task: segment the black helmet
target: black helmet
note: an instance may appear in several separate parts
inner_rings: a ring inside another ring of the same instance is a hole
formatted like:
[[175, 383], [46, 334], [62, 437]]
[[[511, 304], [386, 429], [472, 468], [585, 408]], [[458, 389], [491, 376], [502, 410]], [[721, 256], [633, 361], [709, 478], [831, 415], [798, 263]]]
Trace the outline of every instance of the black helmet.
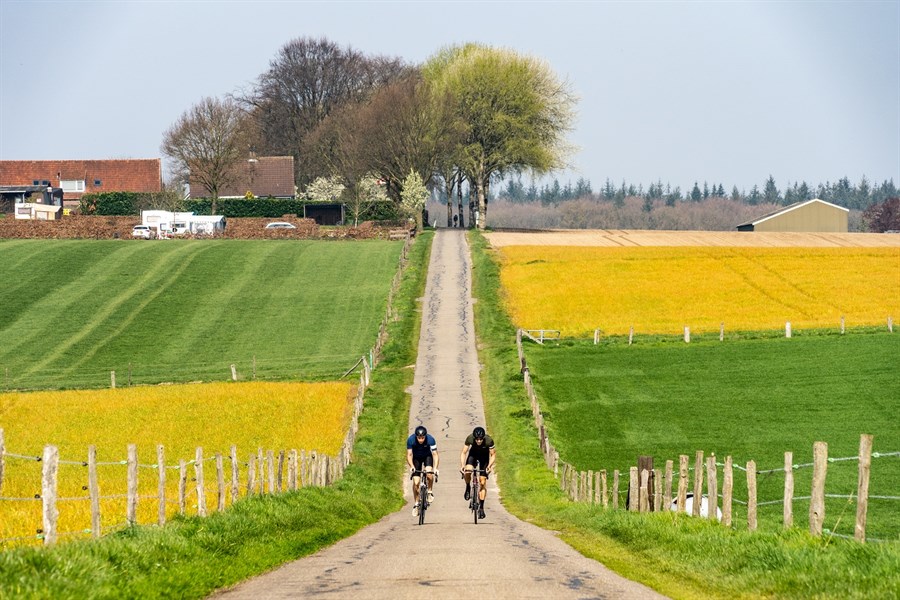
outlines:
[[415, 436], [419, 437], [420, 436], [426, 436], [427, 434], [427, 429], [423, 426], [417, 426], [415, 430]]
[[474, 439], [484, 439], [486, 434], [485, 430], [484, 428], [479, 426], [480, 427], [475, 427], [472, 434]]

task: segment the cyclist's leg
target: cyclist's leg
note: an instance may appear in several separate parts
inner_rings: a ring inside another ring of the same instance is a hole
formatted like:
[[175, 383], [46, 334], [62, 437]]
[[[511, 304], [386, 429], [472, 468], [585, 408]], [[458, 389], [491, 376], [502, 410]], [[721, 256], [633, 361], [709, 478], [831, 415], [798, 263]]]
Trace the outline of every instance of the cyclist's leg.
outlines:
[[[413, 498], [415, 503], [418, 504], [419, 500], [419, 493], [420, 475], [416, 474], [412, 478]], [[423, 461], [419, 458], [413, 457], [413, 461], [414, 471], [421, 472], [423, 465]]]
[[426, 479], [428, 490], [430, 493], [433, 487], [434, 481], [433, 456], [429, 456], [424, 458], [423, 464], [426, 475]]
[[475, 460], [474, 456], [470, 453], [466, 459], [466, 463], [464, 469], [464, 477], [466, 485], [466, 490], [464, 495], [465, 499], [469, 499], [470, 495], [472, 480], [472, 473], [475, 467]]

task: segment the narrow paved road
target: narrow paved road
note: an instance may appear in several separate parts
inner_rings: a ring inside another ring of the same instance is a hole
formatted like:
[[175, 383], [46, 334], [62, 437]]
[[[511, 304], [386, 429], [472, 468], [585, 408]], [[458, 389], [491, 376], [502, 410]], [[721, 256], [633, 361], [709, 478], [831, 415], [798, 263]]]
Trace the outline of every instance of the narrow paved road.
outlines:
[[[618, 576], [595, 561], [587, 559], [547, 531], [514, 518], [499, 504], [497, 481], [490, 479], [486, 506], [487, 518], [475, 525], [463, 497], [464, 485], [458, 474], [459, 455], [464, 440], [475, 425], [485, 424], [473, 325], [470, 275], [471, 262], [463, 230], [442, 229], [436, 232], [423, 304], [423, 319], [412, 396], [410, 430], [421, 422], [438, 441], [441, 477], [435, 487], [436, 501], [427, 512], [425, 525], [420, 528], [411, 513], [410, 505], [331, 547], [246, 582], [217, 596], [228, 600], [318, 597], [363, 599], [374, 598], [458, 598], [469, 595], [490, 598], [663, 598], [650, 589]], [[497, 440], [498, 461], [503, 459], [502, 440]], [[408, 501], [411, 497], [408, 481], [404, 481]]]

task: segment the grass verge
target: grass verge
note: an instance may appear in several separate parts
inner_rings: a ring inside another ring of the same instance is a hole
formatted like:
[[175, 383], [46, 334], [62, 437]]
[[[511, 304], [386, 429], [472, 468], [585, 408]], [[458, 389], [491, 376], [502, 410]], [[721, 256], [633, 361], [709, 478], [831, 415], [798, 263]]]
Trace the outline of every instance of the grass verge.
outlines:
[[415, 299], [423, 295], [432, 235], [425, 233], [415, 242], [395, 305], [401, 318], [389, 325], [389, 340], [384, 350], [385, 359], [376, 369], [360, 421], [360, 430], [351, 465], [340, 482], [328, 488], [306, 488], [279, 496], [246, 498], [224, 512], [205, 518], [179, 518], [164, 527], [134, 527], [94, 542], [74, 542], [49, 549], [18, 549], [0, 553], [0, 598], [197, 598], [315, 551], [353, 533], [403, 505], [402, 490], [397, 486], [404, 465], [396, 441], [405, 437], [410, 398], [404, 391], [412, 382], [413, 370], [402, 368], [415, 362], [419, 319]]
[[703, 521], [666, 513], [645, 515], [607, 511], [594, 506], [567, 502], [541, 457], [530, 407], [524, 392], [515, 349], [515, 329], [502, 307], [499, 273], [495, 254], [481, 235], [473, 234], [470, 240], [473, 256], [473, 289], [480, 361], [484, 364], [482, 379], [489, 428], [504, 448], [503, 460], [498, 462], [505, 506], [514, 514], [547, 529], [558, 530], [560, 537], [589, 557], [594, 558], [624, 576], [643, 583], [673, 598], [895, 598], [900, 596], [900, 544], [861, 544], [841, 539], [813, 538], [801, 531], [747, 533], [734, 531]]

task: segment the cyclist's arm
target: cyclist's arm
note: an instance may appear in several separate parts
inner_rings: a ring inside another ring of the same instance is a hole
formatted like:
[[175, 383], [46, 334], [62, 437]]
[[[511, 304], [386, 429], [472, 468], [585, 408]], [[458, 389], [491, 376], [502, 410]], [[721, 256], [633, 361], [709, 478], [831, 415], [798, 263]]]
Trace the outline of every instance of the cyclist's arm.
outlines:
[[486, 470], [489, 472], [493, 472], [493, 465], [494, 467], [496, 452], [494, 447], [490, 448], [489, 457], [489, 463]]
[[439, 466], [439, 454], [437, 450], [432, 450], [433, 460], [433, 467], [436, 471], [437, 470]]
[[470, 448], [469, 444], [464, 446], [460, 455], [460, 468], [461, 470], [465, 468], [466, 461]]
[[407, 462], [410, 469], [414, 469], [414, 467], [412, 449], [408, 449], [407, 452]]

